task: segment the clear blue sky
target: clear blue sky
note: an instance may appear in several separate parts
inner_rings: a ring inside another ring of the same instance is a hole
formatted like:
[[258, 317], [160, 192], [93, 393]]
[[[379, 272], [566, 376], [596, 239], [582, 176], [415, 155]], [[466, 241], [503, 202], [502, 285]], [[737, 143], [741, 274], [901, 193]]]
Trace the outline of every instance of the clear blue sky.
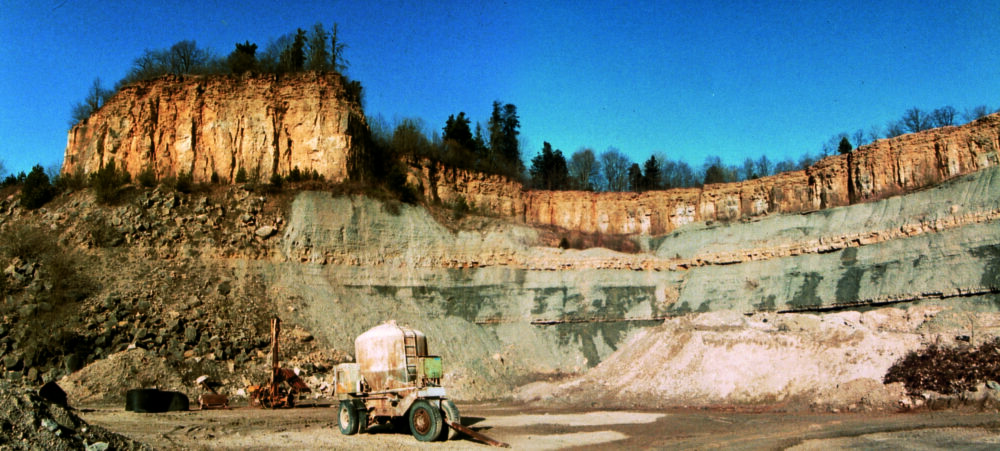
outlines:
[[801, 2], [621, 1], [497, 2], [455, 1], [345, 2], [181, 1], [5, 0], [0, 10], [0, 157], [9, 173], [62, 163], [71, 106], [83, 98], [95, 76], [112, 86], [145, 49], [162, 49], [187, 38], [224, 56], [245, 39], [264, 47], [271, 38], [320, 22], [339, 25], [351, 64], [347, 74], [364, 83], [367, 114], [393, 118], [420, 117], [429, 129], [441, 130], [448, 115], [464, 111], [475, 121], [486, 122], [493, 100], [516, 104], [528, 147], [522, 153], [527, 162], [547, 140], [568, 155], [584, 145], [600, 152], [613, 145], [640, 163], [655, 151], [699, 166], [707, 155], [718, 155], [729, 164], [766, 154], [773, 160], [815, 153], [832, 134], [888, 123], [913, 105], [927, 110], [950, 104], [960, 111], [981, 104], [1000, 107], [1000, 1], [956, 2], [805, 1]]

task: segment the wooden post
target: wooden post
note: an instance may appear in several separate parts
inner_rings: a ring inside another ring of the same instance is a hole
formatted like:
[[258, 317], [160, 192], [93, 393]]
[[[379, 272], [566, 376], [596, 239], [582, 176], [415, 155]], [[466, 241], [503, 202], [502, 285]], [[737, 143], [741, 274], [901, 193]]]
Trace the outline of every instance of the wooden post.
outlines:
[[272, 368], [270, 386], [270, 394], [272, 401], [277, 397], [278, 384], [280, 383], [278, 375], [279, 367], [279, 346], [278, 339], [280, 331], [280, 319], [276, 317], [271, 319], [271, 337], [272, 341], [271, 348], [271, 366]]

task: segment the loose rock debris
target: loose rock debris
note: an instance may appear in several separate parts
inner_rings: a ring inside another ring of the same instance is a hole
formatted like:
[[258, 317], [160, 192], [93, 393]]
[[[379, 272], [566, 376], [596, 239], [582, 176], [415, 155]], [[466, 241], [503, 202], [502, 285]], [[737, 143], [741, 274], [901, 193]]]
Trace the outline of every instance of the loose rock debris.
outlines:
[[94, 450], [149, 450], [153, 448], [107, 430], [99, 426], [87, 424], [68, 407], [50, 402], [43, 398], [32, 388], [0, 380], [0, 437], [0, 449], [23, 450], [77, 450], [81, 449]]

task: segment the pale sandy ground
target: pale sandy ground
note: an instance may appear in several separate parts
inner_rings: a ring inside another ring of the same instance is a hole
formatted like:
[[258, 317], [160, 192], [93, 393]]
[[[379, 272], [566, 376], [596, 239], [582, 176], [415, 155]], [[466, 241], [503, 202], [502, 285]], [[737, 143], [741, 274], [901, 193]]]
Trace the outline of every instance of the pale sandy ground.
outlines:
[[[879, 414], [814, 414], [748, 413], [701, 410], [629, 411], [546, 410], [518, 405], [477, 404], [460, 406], [465, 425], [511, 445], [513, 449], [537, 450], [578, 449], [794, 449], [803, 450], [856, 448], [864, 449], [998, 449], [1000, 445], [1000, 416], [994, 413], [938, 412]], [[82, 413], [84, 419], [162, 449], [373, 449], [381, 450], [428, 449], [445, 450], [490, 448], [462, 436], [443, 443], [421, 443], [408, 434], [397, 433], [387, 428], [376, 428], [366, 434], [343, 437], [337, 428], [333, 409], [328, 407], [310, 407], [290, 410], [267, 410], [240, 408], [223, 411], [195, 411], [158, 414], [138, 414], [110, 408], [86, 410]]]

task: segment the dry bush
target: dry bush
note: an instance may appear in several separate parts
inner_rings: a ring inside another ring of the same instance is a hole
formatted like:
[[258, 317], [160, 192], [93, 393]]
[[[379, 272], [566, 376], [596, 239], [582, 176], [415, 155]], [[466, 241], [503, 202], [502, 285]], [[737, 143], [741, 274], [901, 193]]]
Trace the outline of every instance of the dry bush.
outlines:
[[991, 380], [996, 381], [1000, 380], [1000, 336], [977, 347], [970, 346], [960, 347], [947, 347], [931, 345], [922, 350], [912, 351], [889, 369], [884, 379], [884, 383], [903, 382], [908, 392], [912, 394], [917, 394], [924, 391], [933, 391], [944, 394], [960, 393], [971, 389], [981, 383]]

